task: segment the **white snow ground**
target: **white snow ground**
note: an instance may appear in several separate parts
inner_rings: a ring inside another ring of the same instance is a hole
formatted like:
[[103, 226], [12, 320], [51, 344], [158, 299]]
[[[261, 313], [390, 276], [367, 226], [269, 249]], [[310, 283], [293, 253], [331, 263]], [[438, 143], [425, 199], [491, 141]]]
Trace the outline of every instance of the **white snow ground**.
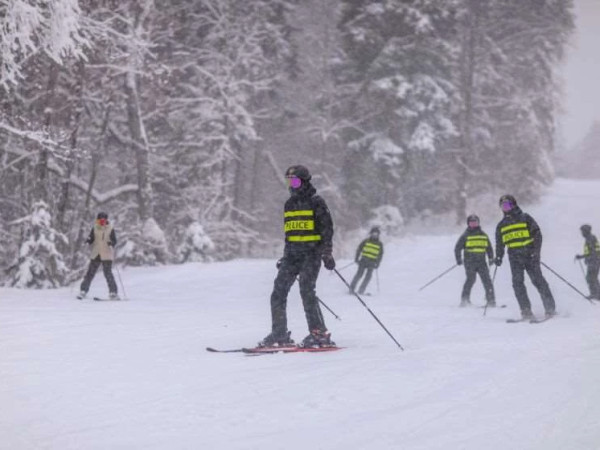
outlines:
[[[508, 308], [491, 310], [456, 308], [464, 276], [460, 267], [420, 293], [417, 288], [453, 264], [453, 246], [461, 229], [450, 235], [410, 237], [389, 245], [379, 274], [380, 293], [364, 299], [405, 348], [402, 353], [355, 298], [349, 295], [339, 279], [323, 270], [318, 285], [319, 296], [343, 319], [339, 322], [324, 310], [326, 320], [336, 342], [347, 349], [330, 354], [282, 354], [251, 357], [240, 354], [211, 354], [204, 347], [233, 348], [252, 345], [268, 333], [270, 326], [269, 298], [275, 271], [272, 259], [121, 270], [129, 302], [75, 301], [76, 288], [44, 291], [0, 289], [0, 449], [290, 449], [468, 449], [600, 449], [600, 304], [592, 306], [550, 273], [545, 272], [556, 298], [560, 317], [544, 324], [505, 324], [505, 319], [520, 315], [511, 288], [507, 261], [498, 271], [496, 282], [498, 302]], [[573, 255], [583, 249], [578, 225], [588, 221], [600, 235], [600, 183], [558, 179], [539, 206], [528, 208], [545, 232], [542, 259], [587, 294], [580, 267], [573, 263]], [[289, 324], [295, 338], [300, 340], [307, 332], [296, 286], [289, 297]], [[92, 294], [106, 296], [106, 284], [100, 272], [92, 285]], [[492, 235], [500, 215], [482, 218], [483, 229]], [[534, 311], [543, 313], [540, 298], [529, 283]], [[483, 291], [477, 282], [471, 300], [483, 305]], [[353, 269], [345, 269], [343, 275], [350, 279]], [[377, 292], [375, 279], [370, 291]]]

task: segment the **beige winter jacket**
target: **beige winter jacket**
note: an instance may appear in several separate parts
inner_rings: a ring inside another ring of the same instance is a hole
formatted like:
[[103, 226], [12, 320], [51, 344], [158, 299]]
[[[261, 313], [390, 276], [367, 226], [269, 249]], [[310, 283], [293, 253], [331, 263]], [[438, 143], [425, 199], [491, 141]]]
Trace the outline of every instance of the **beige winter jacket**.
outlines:
[[112, 244], [114, 245], [116, 240], [114, 234], [112, 225], [109, 223], [103, 226], [96, 223], [93, 228], [90, 238], [93, 236], [91, 259], [95, 259], [99, 254], [102, 261], [112, 261], [114, 257], [114, 252], [113, 247], [108, 245], [111, 241], [111, 233], [113, 241]]

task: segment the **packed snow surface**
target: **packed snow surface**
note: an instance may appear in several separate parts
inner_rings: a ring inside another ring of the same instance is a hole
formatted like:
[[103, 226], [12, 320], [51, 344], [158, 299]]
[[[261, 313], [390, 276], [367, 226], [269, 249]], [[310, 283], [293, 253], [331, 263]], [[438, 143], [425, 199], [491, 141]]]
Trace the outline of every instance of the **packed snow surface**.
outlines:
[[[319, 354], [284, 354], [253, 356], [207, 353], [206, 346], [226, 349], [253, 345], [270, 331], [269, 299], [275, 274], [275, 260], [240, 260], [224, 263], [119, 269], [129, 302], [76, 301], [76, 289], [44, 290], [0, 289], [0, 449], [229, 449], [413, 449], [417, 450], [600, 449], [600, 304], [592, 305], [551, 273], [545, 272], [556, 299], [559, 317], [542, 324], [506, 324], [506, 319], [520, 316], [510, 281], [510, 270], [507, 261], [496, 272], [497, 301], [508, 308], [489, 310], [484, 318], [482, 308], [457, 308], [465, 272], [459, 267], [419, 293], [419, 287], [454, 264], [453, 248], [462, 228], [446, 235], [407, 237], [387, 244], [382, 265], [364, 300], [406, 350], [401, 351], [335, 274], [322, 270], [318, 285], [319, 297], [342, 318], [340, 322], [324, 309], [325, 321], [342, 351]], [[580, 266], [572, 260], [584, 244], [578, 226], [589, 222], [600, 235], [600, 183], [559, 179], [537, 206], [523, 206], [540, 223], [544, 236], [542, 260], [581, 290], [588, 293]], [[289, 295], [288, 314], [292, 337], [299, 341], [308, 333], [296, 285]], [[108, 295], [102, 272], [98, 272], [89, 295]], [[535, 313], [543, 314], [540, 298], [531, 283], [527, 284]], [[483, 229], [492, 236], [501, 212], [496, 217], [481, 217]], [[473, 304], [483, 305], [483, 292], [479, 280], [472, 293]], [[355, 266], [341, 272], [349, 281]], [[350, 261], [339, 260], [338, 268]]]

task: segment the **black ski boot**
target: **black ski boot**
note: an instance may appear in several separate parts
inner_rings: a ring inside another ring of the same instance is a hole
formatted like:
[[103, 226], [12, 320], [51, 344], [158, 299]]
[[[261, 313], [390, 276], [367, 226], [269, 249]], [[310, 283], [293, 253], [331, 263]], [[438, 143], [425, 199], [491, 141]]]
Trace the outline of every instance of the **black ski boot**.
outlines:
[[530, 309], [523, 309], [521, 312], [521, 316], [523, 320], [531, 320], [535, 319], [535, 317]]
[[262, 348], [267, 347], [290, 347], [294, 346], [294, 342], [291, 338], [291, 331], [287, 331], [284, 333], [274, 333], [272, 332], [259, 342], [257, 346]]
[[331, 334], [326, 330], [320, 330], [316, 329], [311, 331], [309, 335], [303, 339], [301, 346], [306, 348], [325, 347], [332, 347], [336, 345], [330, 338]]

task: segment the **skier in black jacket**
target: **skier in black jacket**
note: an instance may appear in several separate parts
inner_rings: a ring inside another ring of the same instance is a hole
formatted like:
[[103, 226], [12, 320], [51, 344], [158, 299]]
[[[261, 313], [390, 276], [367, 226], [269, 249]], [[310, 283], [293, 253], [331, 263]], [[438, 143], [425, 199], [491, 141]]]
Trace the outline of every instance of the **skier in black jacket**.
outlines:
[[490, 266], [492, 265], [494, 257], [491, 243], [486, 233], [483, 232], [480, 226], [480, 221], [478, 216], [473, 214], [467, 218], [467, 223], [468, 227], [458, 240], [455, 246], [455, 255], [457, 264], [461, 265], [463, 262], [462, 254], [464, 250], [464, 263], [466, 275], [466, 280], [463, 287], [460, 306], [463, 307], [471, 305], [470, 296], [471, 290], [476, 280], [476, 275], [479, 274], [485, 290], [486, 299], [488, 307], [495, 307], [496, 305], [493, 284], [489, 274], [488, 266], [485, 257], [487, 253]]
[[591, 234], [591, 225], [584, 224], [580, 228], [582, 235], [585, 238], [583, 254], [576, 255], [576, 259], [583, 259], [587, 267], [586, 280], [588, 284], [590, 292], [589, 299], [595, 299], [600, 300], [600, 285], [598, 279], [600, 268], [600, 244], [595, 235]]
[[355, 261], [358, 265], [358, 269], [351, 283], [351, 293], [355, 291], [356, 285], [365, 273], [365, 278], [361, 284], [358, 293], [360, 294], [364, 294], [366, 288], [371, 279], [373, 270], [378, 268], [381, 262], [383, 255], [383, 243], [379, 240], [380, 232], [380, 228], [375, 226], [371, 228], [368, 238], [363, 240], [358, 246], [355, 257]]
[[547, 318], [555, 315], [555, 302], [549, 286], [542, 273], [540, 263], [540, 258], [542, 242], [542, 234], [538, 225], [532, 217], [522, 211], [512, 195], [505, 195], [500, 198], [499, 204], [504, 214], [504, 218], [498, 223], [496, 230], [496, 257], [495, 262], [497, 266], [501, 266], [504, 253], [504, 246], [508, 247], [508, 253], [511, 269], [513, 286], [521, 311], [522, 319], [532, 319], [531, 303], [528, 297], [524, 281], [524, 273], [527, 272], [533, 284], [540, 294]]
[[326, 328], [315, 290], [316, 283], [322, 260], [326, 269], [331, 270], [335, 269], [335, 261], [332, 254], [333, 222], [325, 201], [316, 194], [316, 190], [310, 182], [311, 176], [307, 168], [300, 165], [289, 167], [285, 174], [291, 195], [284, 205], [284, 222], [285, 240], [284, 255], [277, 263], [278, 273], [274, 282], [274, 287], [271, 297], [272, 332], [258, 344], [264, 347], [293, 345], [288, 328], [286, 310], [288, 293], [297, 276], [309, 331], [309, 335], [303, 340], [302, 345], [308, 347], [318, 347], [334, 345]]

